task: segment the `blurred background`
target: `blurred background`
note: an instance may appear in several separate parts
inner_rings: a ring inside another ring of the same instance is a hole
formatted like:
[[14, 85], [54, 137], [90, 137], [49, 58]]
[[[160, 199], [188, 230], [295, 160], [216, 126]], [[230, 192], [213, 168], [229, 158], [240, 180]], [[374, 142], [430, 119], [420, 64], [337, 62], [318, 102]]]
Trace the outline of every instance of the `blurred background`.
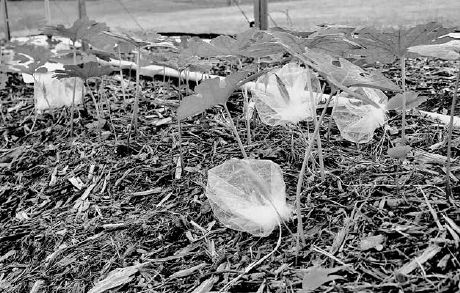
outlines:
[[[249, 22], [254, 19], [253, 10], [253, 0], [86, 0], [86, 8], [88, 17], [99, 22], [105, 22], [110, 28], [119, 28], [123, 30], [167, 32], [232, 34], [243, 31], [249, 27]], [[410, 25], [435, 20], [440, 22], [447, 26], [460, 26], [460, 0], [313, 0], [300, 0], [296, 1], [278, 0], [271, 0], [268, 5], [269, 19], [269, 26], [280, 26], [303, 31], [314, 29], [316, 25], [328, 23], [361, 26], [373, 25], [380, 27], [385, 26]], [[53, 25], [59, 24], [70, 25], [78, 18], [78, 0], [1, 0], [6, 1], [10, 23], [11, 36], [25, 36], [39, 33], [39, 28], [48, 23], [45, 17], [45, 3], [48, 2], [50, 15], [49, 22]], [[1, 32], [4, 33], [4, 21], [1, 20]]]

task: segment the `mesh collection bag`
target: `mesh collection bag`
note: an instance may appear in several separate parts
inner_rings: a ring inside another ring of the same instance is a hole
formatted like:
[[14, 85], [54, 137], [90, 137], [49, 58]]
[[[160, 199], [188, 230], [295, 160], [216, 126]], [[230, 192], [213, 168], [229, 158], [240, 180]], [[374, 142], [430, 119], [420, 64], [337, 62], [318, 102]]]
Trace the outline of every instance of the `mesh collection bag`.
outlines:
[[286, 202], [285, 187], [281, 169], [278, 165], [268, 160], [240, 159], [230, 159], [224, 163], [208, 171], [208, 181], [206, 190], [206, 194], [215, 215], [224, 226], [235, 230], [247, 232], [257, 236], [263, 237], [268, 236], [279, 223], [283, 220], [287, 220], [292, 212]]
[[378, 89], [366, 88], [350, 88], [365, 96], [377, 103], [381, 107], [376, 107], [372, 105], [365, 104], [360, 100], [348, 97], [349, 96], [340, 96], [336, 97], [336, 103], [332, 112], [332, 116], [343, 138], [349, 141], [357, 143], [368, 143], [372, 138], [375, 130], [384, 124], [385, 120], [385, 106], [388, 101], [388, 99], [384, 93]]
[[[296, 63], [288, 63], [281, 68], [273, 70], [259, 78], [251, 90], [255, 98], [255, 106], [263, 123], [271, 126], [284, 125], [291, 123], [295, 124], [303, 120], [312, 121], [315, 114], [316, 106], [319, 99], [319, 94], [314, 91], [312, 100], [310, 92], [306, 90], [308, 74], [307, 69], [303, 68]], [[320, 90], [319, 82], [315, 77], [312, 81], [315, 90]]]

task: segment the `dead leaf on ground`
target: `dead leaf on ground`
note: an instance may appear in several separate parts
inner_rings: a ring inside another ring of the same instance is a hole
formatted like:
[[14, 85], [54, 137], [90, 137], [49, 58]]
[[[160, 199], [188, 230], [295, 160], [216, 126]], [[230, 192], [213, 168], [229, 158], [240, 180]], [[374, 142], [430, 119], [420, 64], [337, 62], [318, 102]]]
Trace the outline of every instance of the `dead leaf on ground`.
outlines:
[[301, 293], [306, 293], [311, 292], [315, 290], [324, 284], [328, 282], [336, 280], [343, 279], [343, 277], [338, 275], [331, 275], [345, 268], [343, 266], [341, 267], [332, 268], [314, 267], [309, 268], [305, 271], [302, 283], [302, 288]]

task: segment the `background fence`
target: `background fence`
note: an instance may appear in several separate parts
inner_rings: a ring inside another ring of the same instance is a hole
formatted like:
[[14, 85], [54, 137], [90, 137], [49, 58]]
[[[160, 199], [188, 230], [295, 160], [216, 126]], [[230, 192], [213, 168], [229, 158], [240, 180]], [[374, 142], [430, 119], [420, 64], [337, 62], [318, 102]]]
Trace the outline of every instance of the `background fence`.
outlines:
[[[86, 9], [88, 17], [99, 22], [105, 22], [109, 27], [127, 30], [153, 30], [159, 32], [220, 33], [234, 33], [243, 31], [254, 18], [254, 0], [86, 0]], [[318, 24], [326, 23], [360, 25], [374, 25], [381, 26], [401, 24], [413, 24], [432, 20], [436, 20], [448, 25], [460, 26], [460, 19], [457, 15], [460, 11], [460, 0], [347, 0], [305, 0], [295, 1], [281, 0], [275, 1], [271, 0], [268, 5], [268, 25], [273, 26], [285, 26], [301, 30], [308, 30]], [[10, 26], [13, 36], [34, 34], [39, 32], [39, 28], [47, 23], [70, 25], [78, 16], [78, 0], [49, 0], [23, 1], [1, 0], [7, 2]], [[49, 10], [45, 8], [48, 2]], [[5, 31], [3, 24], [1, 30]]]

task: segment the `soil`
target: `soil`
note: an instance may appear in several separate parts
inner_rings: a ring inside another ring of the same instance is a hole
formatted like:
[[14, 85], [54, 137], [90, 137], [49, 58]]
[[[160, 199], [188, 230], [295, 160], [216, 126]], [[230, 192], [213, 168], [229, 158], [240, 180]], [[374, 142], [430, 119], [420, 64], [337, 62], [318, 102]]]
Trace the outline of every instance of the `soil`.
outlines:
[[[0, 159], [0, 292], [87, 292], [116, 269], [126, 268], [113, 292], [206, 292], [220, 289], [239, 276], [228, 292], [297, 292], [319, 282], [316, 292], [457, 292], [460, 287], [460, 208], [459, 165], [456, 159], [453, 170], [454, 198], [447, 199], [444, 192], [445, 175], [442, 162], [434, 160], [423, 161], [415, 155], [416, 150], [445, 156], [446, 127], [412, 112], [408, 115], [407, 134], [413, 150], [404, 162], [388, 157], [387, 150], [400, 134], [400, 114], [389, 112], [388, 131], [378, 130], [369, 144], [357, 145], [343, 140], [328, 113], [321, 129], [322, 144], [326, 175], [324, 181], [319, 177], [318, 150], [308, 167], [302, 194], [302, 213], [306, 243], [296, 252], [296, 216], [265, 239], [226, 228], [215, 218], [205, 195], [208, 170], [231, 158], [241, 158], [241, 153], [219, 107], [184, 121], [182, 127], [183, 172], [178, 168], [179, 136], [175, 113], [180, 97], [188, 94], [184, 87], [179, 88], [176, 81], [143, 79], [138, 131], [134, 133], [131, 123], [132, 82], [124, 99], [118, 80], [106, 77], [100, 93], [92, 83], [95, 96], [101, 101], [104, 122], [99, 132], [93, 101], [87, 94], [85, 106], [79, 107], [71, 134], [69, 109], [54, 110], [35, 116], [33, 106], [33, 86], [24, 84], [18, 74], [10, 74], [6, 90], [1, 90]], [[293, 205], [296, 185], [306, 144], [304, 136], [297, 130], [265, 126], [255, 117], [252, 123], [252, 143], [245, 147], [250, 157], [271, 160], [280, 165], [283, 171], [288, 201]], [[443, 113], [450, 107], [455, 77], [455, 63], [412, 58], [408, 64], [408, 86], [430, 97], [420, 109]], [[237, 92], [230, 98], [229, 107], [246, 144], [241, 93]], [[459, 130], [455, 129], [453, 158], [460, 157]], [[397, 68], [388, 67], [383, 72], [399, 84]], [[277, 248], [279, 236], [281, 241], [278, 249], [266, 259], [250, 270], [244, 270]], [[312, 126], [303, 122], [299, 127], [305, 133]], [[229, 64], [222, 63], [220, 69], [225, 71]], [[195, 291], [201, 284], [210, 288]], [[325, 269], [312, 272], [312, 266]]]

